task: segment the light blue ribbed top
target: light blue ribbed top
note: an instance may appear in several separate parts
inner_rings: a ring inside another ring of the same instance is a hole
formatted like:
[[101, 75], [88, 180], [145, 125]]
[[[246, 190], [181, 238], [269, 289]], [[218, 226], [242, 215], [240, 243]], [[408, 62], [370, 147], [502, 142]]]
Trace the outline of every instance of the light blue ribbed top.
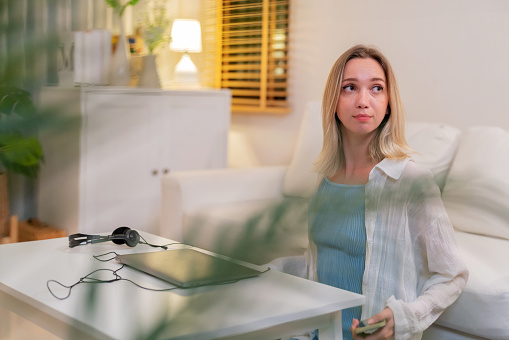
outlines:
[[[321, 184], [315, 197], [311, 200], [310, 209], [311, 236], [317, 248], [317, 273], [319, 282], [339, 288], [361, 294], [362, 290], [362, 282], [365, 266], [366, 244], [365, 215], [365, 185], [347, 185], [334, 183], [325, 178]], [[353, 318], [361, 319], [361, 307], [354, 307], [342, 311], [343, 339], [351, 339], [350, 329]]]

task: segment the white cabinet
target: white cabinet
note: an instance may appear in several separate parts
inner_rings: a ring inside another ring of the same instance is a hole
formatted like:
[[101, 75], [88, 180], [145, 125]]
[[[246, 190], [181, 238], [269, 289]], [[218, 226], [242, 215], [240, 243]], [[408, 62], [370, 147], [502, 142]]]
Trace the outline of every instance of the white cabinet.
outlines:
[[[173, 171], [227, 167], [227, 140], [230, 123], [230, 90], [157, 90], [104, 87], [73, 89], [79, 93], [66, 109], [68, 115], [78, 112], [81, 116], [79, 127], [74, 134], [67, 131], [41, 137], [47, 158], [41, 172], [38, 194], [38, 217], [42, 220], [72, 232], [94, 233], [112, 231], [121, 225], [157, 234], [159, 226], [161, 176]], [[45, 88], [40, 95], [41, 107], [48, 107], [71, 96], [72, 90]]]

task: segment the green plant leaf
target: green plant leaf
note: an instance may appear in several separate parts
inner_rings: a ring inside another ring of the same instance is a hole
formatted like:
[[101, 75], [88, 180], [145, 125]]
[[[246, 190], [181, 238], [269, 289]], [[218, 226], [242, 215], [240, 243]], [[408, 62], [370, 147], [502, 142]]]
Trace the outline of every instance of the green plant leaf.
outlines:
[[126, 7], [131, 6], [133, 6], [137, 4], [139, 0], [131, 0], [123, 4], [118, 0], [105, 0], [106, 4], [114, 9], [114, 12], [121, 17], [122, 17], [124, 11]]
[[0, 89], [0, 113], [8, 115], [12, 115], [13, 113], [24, 119], [29, 119], [35, 116], [36, 110], [34, 105], [31, 99], [30, 93], [24, 90], [14, 87], [8, 87], [2, 86]]
[[9, 162], [23, 166], [32, 166], [42, 160], [43, 155], [41, 143], [34, 137], [26, 137], [19, 135], [5, 135], [0, 137], [0, 152]]
[[119, 7], [120, 5], [120, 4], [119, 0], [105, 0], [106, 4], [111, 7], [115, 9]]
[[36, 177], [39, 170], [40, 163], [43, 159], [43, 152], [42, 147], [36, 137], [25, 137], [21, 135], [0, 135], [0, 160], [8, 171], [11, 171], [23, 174], [30, 177]]

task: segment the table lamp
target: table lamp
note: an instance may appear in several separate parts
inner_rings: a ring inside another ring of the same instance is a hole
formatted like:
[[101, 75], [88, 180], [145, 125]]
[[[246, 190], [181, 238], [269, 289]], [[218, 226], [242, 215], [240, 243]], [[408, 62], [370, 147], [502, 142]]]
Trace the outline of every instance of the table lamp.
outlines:
[[184, 52], [182, 57], [175, 67], [175, 83], [183, 85], [199, 85], [198, 76], [198, 70], [190, 58], [189, 53], [198, 53], [202, 51], [201, 34], [201, 28], [198, 20], [186, 19], [175, 19], [172, 24], [170, 50], [177, 52]]

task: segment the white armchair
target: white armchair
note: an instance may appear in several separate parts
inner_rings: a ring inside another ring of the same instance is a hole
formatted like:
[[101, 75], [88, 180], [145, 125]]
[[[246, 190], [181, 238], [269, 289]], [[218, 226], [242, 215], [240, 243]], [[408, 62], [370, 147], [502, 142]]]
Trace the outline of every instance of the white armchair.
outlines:
[[282, 191], [282, 185], [286, 167], [273, 166], [248, 169], [228, 169], [174, 173], [165, 177], [163, 181], [161, 223], [160, 235], [179, 241], [257, 264], [262, 264], [280, 256], [302, 254], [307, 246], [306, 216], [307, 212], [307, 201], [285, 197]]
[[[322, 142], [320, 102], [310, 102], [306, 107], [292, 159], [288, 166], [190, 171], [171, 173], [162, 180], [162, 203], [160, 235], [257, 264], [267, 263], [277, 257], [303, 254], [307, 245], [307, 201], [317, 187], [318, 179], [311, 167], [321, 148]], [[433, 170], [438, 184], [442, 186], [457, 147], [460, 133], [457, 129], [436, 124], [416, 123], [410, 125], [407, 134], [410, 145], [420, 153], [415, 157], [416, 161]]]
[[[255, 205], [270, 200], [282, 199], [281, 185], [286, 167], [260, 167], [249, 169], [221, 169], [205, 171], [204, 170], [176, 172], [163, 177], [162, 221], [160, 235], [166, 237], [180, 241], [184, 240], [185, 219], [193, 212], [198, 214], [208, 207], [227, 207], [243, 202], [253, 202], [253, 211], [256, 211]], [[235, 215], [225, 214], [224, 219], [234, 219]]]

